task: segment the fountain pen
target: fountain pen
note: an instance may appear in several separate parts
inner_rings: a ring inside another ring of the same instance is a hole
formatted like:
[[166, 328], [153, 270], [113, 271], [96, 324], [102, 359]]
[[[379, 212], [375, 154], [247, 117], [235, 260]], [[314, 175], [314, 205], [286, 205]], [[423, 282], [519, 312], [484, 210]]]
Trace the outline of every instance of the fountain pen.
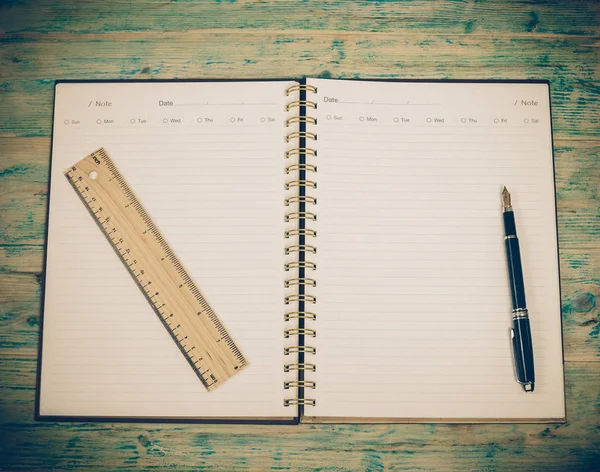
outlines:
[[527, 309], [519, 243], [517, 235], [514, 212], [511, 203], [511, 196], [505, 186], [502, 192], [503, 215], [505, 234], [505, 244], [508, 266], [509, 280], [512, 302], [512, 315], [513, 327], [509, 330], [511, 339], [516, 381], [523, 386], [524, 392], [533, 392], [535, 380], [533, 347], [528, 310]]

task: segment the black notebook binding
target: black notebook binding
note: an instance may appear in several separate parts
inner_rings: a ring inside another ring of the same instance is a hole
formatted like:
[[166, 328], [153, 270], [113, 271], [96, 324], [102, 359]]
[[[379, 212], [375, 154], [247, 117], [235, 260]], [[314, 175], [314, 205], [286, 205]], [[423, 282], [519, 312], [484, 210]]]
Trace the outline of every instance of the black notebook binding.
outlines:
[[317, 156], [317, 152], [311, 145], [317, 138], [316, 130], [317, 120], [309, 115], [309, 110], [317, 107], [316, 102], [310, 99], [317, 93], [317, 88], [306, 84], [296, 84], [286, 90], [287, 95], [299, 91], [299, 99], [291, 101], [287, 105], [287, 111], [298, 110], [299, 114], [286, 120], [286, 126], [299, 124], [299, 131], [290, 132], [286, 137], [287, 142], [297, 142], [299, 146], [286, 151], [285, 159], [297, 158], [297, 162], [286, 166], [287, 180], [285, 184], [285, 190], [297, 190], [297, 195], [286, 198], [285, 205], [290, 208], [284, 218], [289, 227], [285, 231], [285, 238], [292, 240], [285, 248], [286, 255], [297, 255], [297, 260], [286, 262], [284, 269], [292, 274], [285, 280], [285, 289], [290, 289], [285, 298], [285, 304], [291, 306], [284, 315], [285, 326], [284, 337], [296, 341], [284, 348], [284, 355], [297, 355], [297, 361], [284, 364], [284, 371], [295, 377], [284, 381], [284, 390], [297, 389], [297, 396], [284, 399], [284, 406], [298, 406], [300, 417], [305, 406], [314, 406], [316, 401], [309, 392], [316, 388], [316, 382], [310, 379], [310, 373], [316, 371], [316, 364], [310, 360], [316, 353], [316, 348], [310, 345], [310, 340], [317, 335], [314, 324], [316, 317], [314, 307], [317, 298], [309, 293], [311, 288], [316, 287], [315, 271], [317, 267], [315, 263], [309, 260], [311, 254], [315, 254], [317, 250], [315, 243], [316, 231], [310, 228], [310, 222], [316, 220], [317, 216], [315, 209], [317, 202], [316, 198], [310, 195], [310, 190], [317, 187], [316, 178], [317, 166], [309, 162]]

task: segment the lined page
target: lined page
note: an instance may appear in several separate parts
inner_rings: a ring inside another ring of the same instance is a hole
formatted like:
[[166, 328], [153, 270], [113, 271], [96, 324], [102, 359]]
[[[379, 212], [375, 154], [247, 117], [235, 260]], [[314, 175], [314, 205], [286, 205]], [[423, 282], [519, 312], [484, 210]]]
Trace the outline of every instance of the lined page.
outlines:
[[[327, 419], [338, 418], [472, 420], [544, 419], [565, 417], [557, 243], [548, 87], [543, 84], [453, 83], [385, 83], [350, 81], [310, 80], [318, 89], [318, 142], [317, 271], [316, 406], [306, 414]], [[508, 334], [512, 323], [500, 196], [503, 184], [511, 191], [518, 227], [533, 336], [536, 373], [535, 392], [527, 395], [515, 381]]]
[[[285, 104], [296, 97], [284, 95], [289, 82], [238, 83], [112, 83], [58, 84], [56, 94], [43, 341], [40, 414], [47, 415], [130, 417], [292, 417], [296, 412], [283, 406], [283, 364], [290, 361], [283, 356], [284, 264], [284, 154], [288, 145], [284, 141]], [[104, 146], [243, 352], [251, 365], [216, 389], [208, 393], [64, 177], [64, 170], [100, 147]]]

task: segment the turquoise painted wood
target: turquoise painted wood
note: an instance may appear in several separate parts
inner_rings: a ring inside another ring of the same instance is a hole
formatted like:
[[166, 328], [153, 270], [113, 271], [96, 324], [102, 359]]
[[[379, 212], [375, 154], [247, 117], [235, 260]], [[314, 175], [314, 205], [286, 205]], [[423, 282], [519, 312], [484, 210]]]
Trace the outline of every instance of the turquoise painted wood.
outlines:
[[[388, 0], [178, 0], [116, 0], [71, 2], [59, 0], [5, 0], [0, 3], [0, 470], [80, 469], [267, 470], [473, 470], [477, 471], [528, 470], [600, 470], [600, 191], [600, 3], [596, 1]], [[36, 423], [33, 418], [39, 322], [40, 290], [47, 195], [53, 84], [56, 79], [283, 77], [298, 76], [381, 78], [546, 78], [551, 81], [558, 197], [568, 422], [561, 425], [304, 425], [293, 427], [156, 424]]]

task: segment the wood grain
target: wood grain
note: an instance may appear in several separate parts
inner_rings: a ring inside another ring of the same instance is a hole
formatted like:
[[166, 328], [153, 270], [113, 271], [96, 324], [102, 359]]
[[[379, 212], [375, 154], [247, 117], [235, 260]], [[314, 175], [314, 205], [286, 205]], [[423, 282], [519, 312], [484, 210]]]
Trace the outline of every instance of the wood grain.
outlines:
[[182, 31], [213, 28], [217, 25], [220, 29], [259, 28], [276, 30], [304, 29], [309, 30], [374, 31], [391, 32], [401, 30], [412, 31], [425, 29], [462, 34], [499, 32], [503, 34], [542, 33], [573, 35], [597, 34], [599, 7], [594, 1], [572, 2], [532, 2], [525, 0], [509, 2], [482, 2], [463, 0], [448, 2], [441, 0], [417, 0], [409, 2], [391, 0], [346, 2], [342, 0], [213, 0], [190, 2], [150, 0], [141, 9], [139, 3], [128, 0], [111, 0], [108, 4], [99, 2], [81, 2], [76, 5], [54, 0], [29, 0], [4, 4], [2, 31], [13, 34], [22, 34], [28, 32], [45, 33], [61, 31], [78, 34], [94, 32], [127, 31]]
[[[0, 4], [0, 470], [132, 469], [303, 470], [537, 470], [597, 470], [600, 459], [600, 318], [598, 306], [600, 291], [600, 3], [596, 1], [464, 0], [401, 1], [283, 0], [116, 0], [73, 2], [62, 0], [8, 0]], [[568, 420], [564, 425], [308, 425], [295, 427], [158, 424], [39, 423], [33, 421], [41, 280], [54, 79], [284, 77], [292, 75], [351, 78], [547, 78], [551, 83], [555, 145]]]

